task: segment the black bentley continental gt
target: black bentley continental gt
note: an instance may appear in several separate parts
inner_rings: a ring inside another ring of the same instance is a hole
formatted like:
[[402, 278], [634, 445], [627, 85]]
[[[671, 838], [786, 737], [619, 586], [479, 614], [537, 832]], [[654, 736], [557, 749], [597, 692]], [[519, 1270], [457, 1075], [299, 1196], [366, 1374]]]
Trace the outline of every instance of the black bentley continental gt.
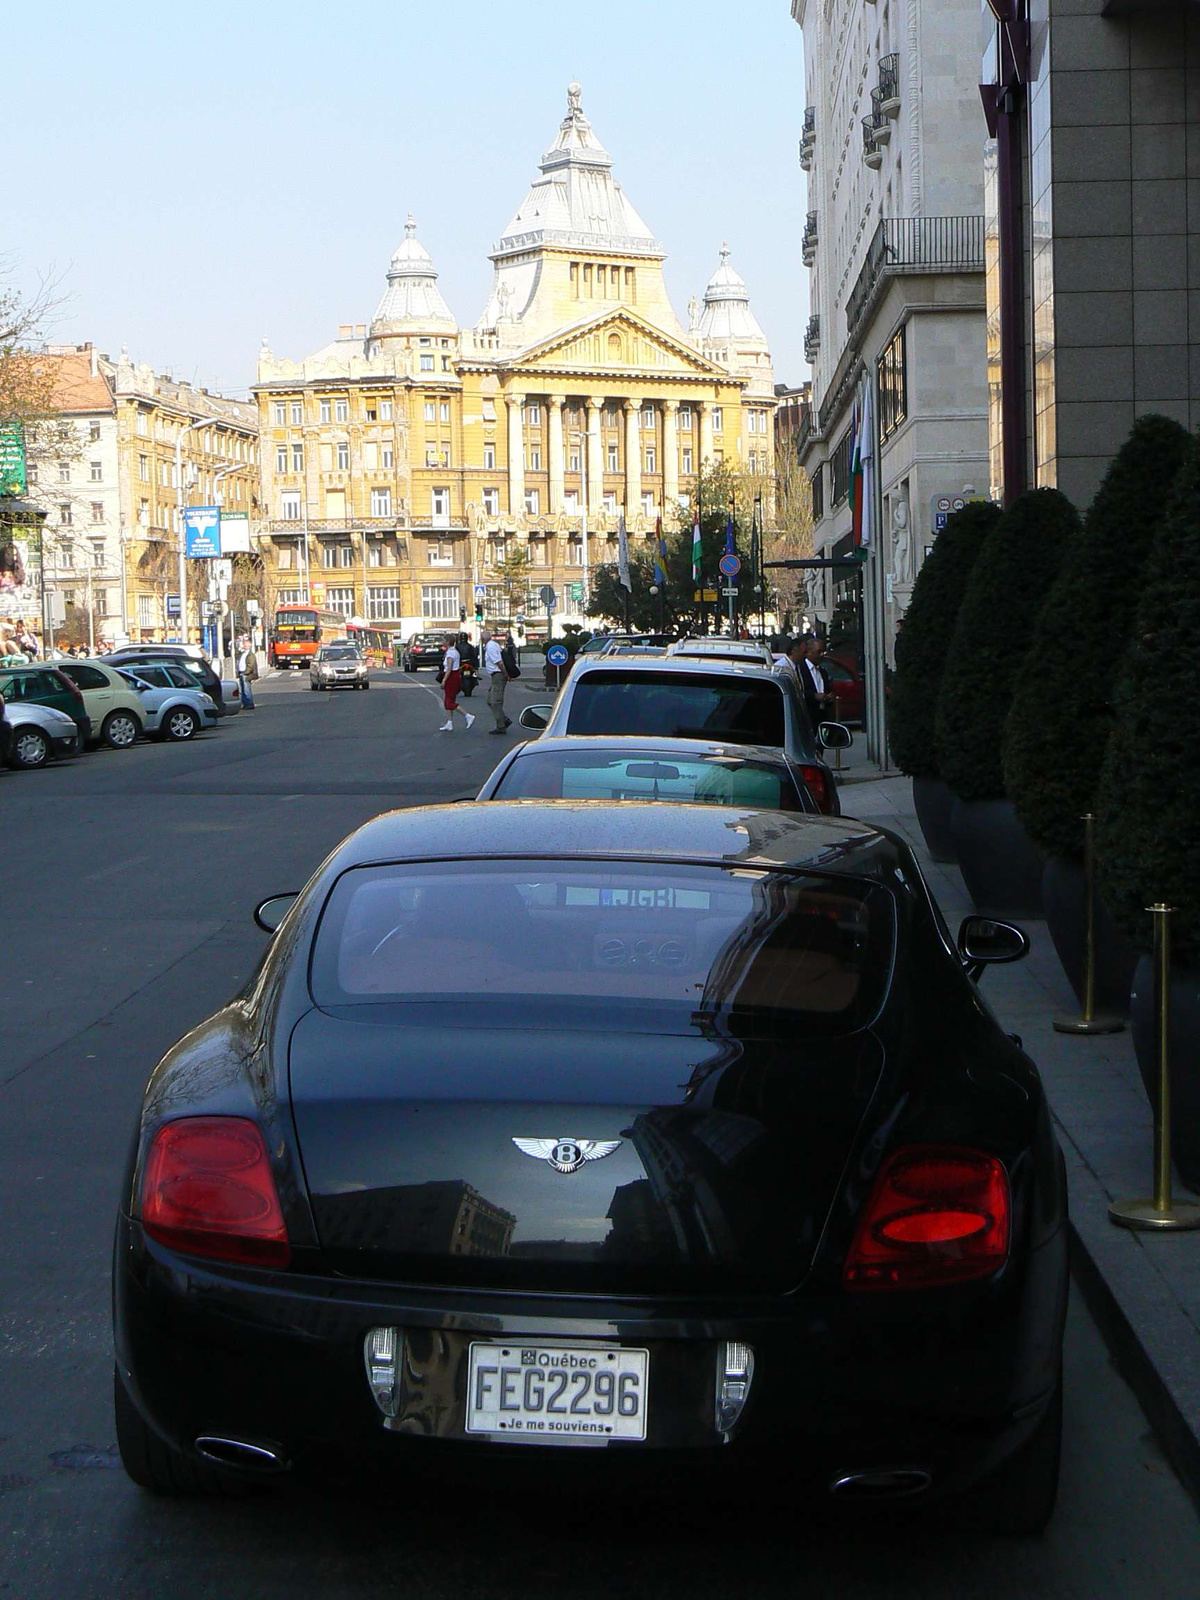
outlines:
[[791, 1497], [960, 1497], [973, 1525], [1032, 1532], [1049, 1518], [1057, 1484], [1067, 1266], [1063, 1166], [1035, 1065], [998, 1026], [975, 986], [984, 964], [1024, 953], [1020, 930], [970, 917], [953, 944], [907, 845], [855, 820], [732, 807], [539, 800], [427, 807], [381, 815], [344, 841], [302, 890], [258, 908], [273, 937], [248, 987], [171, 1050], [150, 1079], [122, 1196], [115, 1247], [116, 1410], [122, 1461], [136, 1482], [159, 1492], [208, 1492], [274, 1472], [325, 1470], [333, 1460], [409, 1473], [552, 1462], [564, 1487], [614, 1468], [622, 1481], [765, 1483]]

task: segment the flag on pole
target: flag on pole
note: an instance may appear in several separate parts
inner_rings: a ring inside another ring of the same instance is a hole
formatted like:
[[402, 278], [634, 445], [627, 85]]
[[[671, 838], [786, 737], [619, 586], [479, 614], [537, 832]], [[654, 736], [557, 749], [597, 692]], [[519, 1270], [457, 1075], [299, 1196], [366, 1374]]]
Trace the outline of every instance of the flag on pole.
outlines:
[[702, 564], [702, 553], [700, 517], [698, 507], [694, 514], [692, 553], [693, 582], [698, 588], [701, 582]]
[[870, 375], [868, 371], [861, 379], [854, 409], [852, 448], [852, 520], [854, 547], [866, 549], [871, 547], [875, 522], [875, 477], [876, 471], [874, 410]]
[[852, 415], [851, 438], [851, 486], [850, 499], [852, 514], [852, 544], [855, 549], [861, 547], [863, 496], [862, 463], [860, 450], [861, 424], [860, 397], [856, 394]]
[[656, 520], [656, 540], [653, 581], [660, 589], [666, 586], [666, 548], [662, 528], [661, 515]]
[[631, 593], [632, 587], [629, 560], [628, 537], [624, 513], [620, 512], [618, 519], [618, 578], [620, 585]]
[[757, 496], [753, 505], [751, 531], [750, 556], [750, 566], [753, 582], [757, 583], [760, 577], [761, 561], [761, 530], [759, 525], [760, 507], [760, 502]]

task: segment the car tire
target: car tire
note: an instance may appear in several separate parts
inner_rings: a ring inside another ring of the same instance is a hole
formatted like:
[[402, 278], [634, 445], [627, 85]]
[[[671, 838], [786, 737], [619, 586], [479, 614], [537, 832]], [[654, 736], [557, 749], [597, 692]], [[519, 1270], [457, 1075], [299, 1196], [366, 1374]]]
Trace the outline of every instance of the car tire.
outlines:
[[8, 764], [15, 769], [30, 770], [46, 765], [51, 757], [50, 742], [42, 731], [31, 725], [25, 725], [14, 730]]
[[129, 711], [117, 710], [109, 713], [102, 724], [100, 737], [102, 743], [113, 749], [128, 749], [136, 742], [140, 729], [137, 719]]
[[189, 740], [199, 731], [199, 719], [191, 709], [185, 706], [177, 706], [169, 711], [162, 723], [163, 737], [173, 742], [181, 742]]
[[1054, 1510], [1059, 1482], [1063, 1416], [1063, 1379], [1060, 1371], [1054, 1394], [1033, 1434], [1010, 1459], [962, 1497], [958, 1507], [960, 1524], [971, 1530], [1001, 1535], [1035, 1536], [1043, 1532]]
[[142, 1418], [129, 1394], [118, 1366], [114, 1365], [114, 1408], [118, 1448], [123, 1468], [130, 1479], [140, 1487], [158, 1495], [176, 1497], [240, 1496], [252, 1492], [254, 1485], [249, 1481], [182, 1452], [160, 1437]]

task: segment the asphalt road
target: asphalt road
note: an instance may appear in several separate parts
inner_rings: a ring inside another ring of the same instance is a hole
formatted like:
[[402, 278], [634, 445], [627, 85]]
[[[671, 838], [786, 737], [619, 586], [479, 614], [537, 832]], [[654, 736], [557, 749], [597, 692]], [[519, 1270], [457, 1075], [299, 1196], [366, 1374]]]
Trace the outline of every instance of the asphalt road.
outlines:
[[[488, 736], [486, 714], [469, 733], [437, 734], [441, 706], [430, 675], [382, 674], [368, 694], [311, 695], [300, 678], [260, 684], [258, 707], [190, 745], [104, 752], [37, 774], [0, 773], [5, 869], [0, 1078], [0, 1595], [51, 1600], [269, 1600], [285, 1596], [505, 1600], [557, 1592], [581, 1598], [653, 1595], [658, 1600], [791, 1596], [1080, 1597], [1200, 1595], [1200, 1524], [1077, 1298], [1068, 1325], [1066, 1455], [1060, 1510], [1042, 1540], [984, 1540], [948, 1532], [941, 1516], [866, 1525], [830, 1521], [823, 1507], [785, 1522], [692, 1498], [618, 1511], [565, 1493], [514, 1504], [503, 1492], [376, 1482], [333, 1492], [289, 1491], [241, 1503], [164, 1502], [142, 1494], [125, 1479], [116, 1458], [110, 1397], [109, 1254], [118, 1179], [144, 1081], [163, 1050], [241, 984], [263, 947], [249, 914], [258, 898], [298, 886], [345, 833], [383, 808], [441, 801], [472, 792], [507, 742]], [[517, 707], [536, 696], [526, 678], [512, 691]]]

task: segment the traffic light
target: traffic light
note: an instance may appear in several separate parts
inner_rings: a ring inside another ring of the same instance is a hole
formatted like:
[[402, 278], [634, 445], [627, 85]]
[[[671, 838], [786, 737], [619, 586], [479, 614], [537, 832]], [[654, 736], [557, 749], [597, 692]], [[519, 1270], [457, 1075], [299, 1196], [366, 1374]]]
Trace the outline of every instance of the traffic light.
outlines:
[[475, 604], [475, 621], [482, 624], [484, 617], [483, 602], [477, 600]]
[[467, 615], [467, 611], [465, 606], [460, 605], [460, 622], [465, 622]]

